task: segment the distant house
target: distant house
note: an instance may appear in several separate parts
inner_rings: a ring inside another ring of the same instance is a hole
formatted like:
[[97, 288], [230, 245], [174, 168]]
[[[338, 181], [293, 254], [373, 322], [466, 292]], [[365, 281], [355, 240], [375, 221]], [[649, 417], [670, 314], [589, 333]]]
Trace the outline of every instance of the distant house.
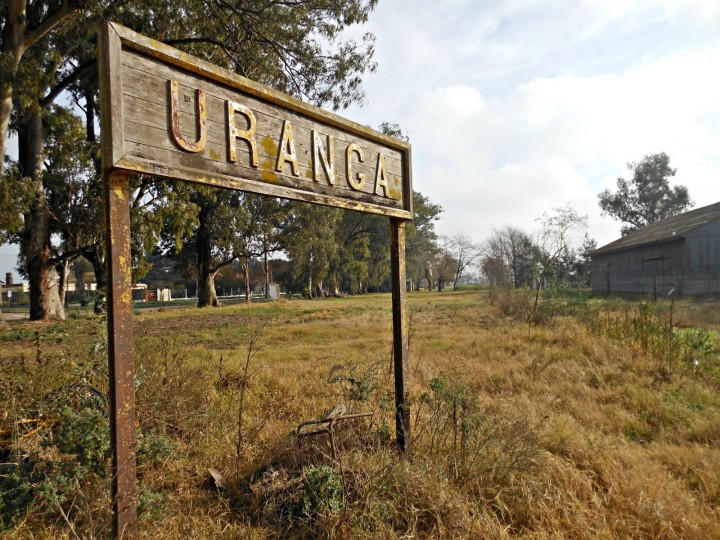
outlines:
[[69, 273], [66, 279], [65, 286], [66, 292], [77, 292], [83, 290], [87, 292], [95, 291], [97, 288], [94, 272], [85, 272], [80, 276], [81, 280], [78, 280], [78, 276], [74, 273]]
[[29, 289], [29, 286], [27, 282], [15, 283], [11, 272], [6, 273], [6, 278], [4, 282], [0, 281], [1, 284], [0, 289], [0, 303], [11, 303], [15, 298], [15, 301], [20, 298], [23, 293], [28, 293]]
[[659, 221], [600, 248], [591, 254], [591, 282], [593, 294], [608, 295], [666, 295], [671, 293], [688, 296], [711, 294], [720, 294], [720, 202]]

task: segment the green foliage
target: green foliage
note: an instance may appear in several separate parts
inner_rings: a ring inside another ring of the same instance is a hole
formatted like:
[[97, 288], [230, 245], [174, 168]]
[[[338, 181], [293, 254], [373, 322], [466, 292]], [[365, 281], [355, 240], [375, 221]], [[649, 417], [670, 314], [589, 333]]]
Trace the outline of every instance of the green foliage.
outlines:
[[341, 365], [333, 367], [328, 378], [328, 383], [341, 385], [342, 393], [344, 401], [349, 404], [353, 402], [362, 403], [368, 403], [372, 395], [379, 388], [378, 381], [379, 368], [373, 366], [360, 372], [356, 366], [345, 368]]
[[587, 312], [582, 319], [591, 331], [637, 347], [644, 353], [654, 358], [657, 362], [657, 374], [662, 377], [670, 377], [679, 369], [688, 374], [703, 375], [715, 378], [720, 377], [720, 339], [717, 334], [708, 330], [699, 328], [684, 329], [675, 327], [671, 317], [667, 318], [655, 310], [652, 305], [646, 302], [641, 302], [631, 311], [627, 309], [620, 313], [608, 312], [604, 314], [598, 310]]
[[140, 484], [138, 499], [138, 514], [141, 520], [158, 520], [169, 510], [169, 501], [167, 495], [153, 490], [145, 484]]
[[12, 526], [15, 522], [23, 517], [35, 498], [33, 486], [32, 463], [26, 460], [12, 462], [4, 456], [0, 463], [0, 532]]
[[338, 264], [338, 246], [336, 240], [336, 230], [343, 217], [342, 210], [304, 204], [292, 204], [287, 252], [290, 258], [289, 269], [292, 278], [309, 296], [314, 296], [318, 289], [322, 289], [325, 282], [331, 278], [330, 270]]
[[[64, 335], [66, 328], [45, 327], [37, 332], [34, 338], [37, 354], [31, 373], [24, 360], [13, 366], [5, 366], [0, 376], [4, 404], [9, 405], [6, 417], [2, 419], [2, 438], [0, 448], [0, 531], [10, 528], [30, 512], [52, 519], [67, 519], [78, 527], [88, 527], [88, 531], [102, 531], [107, 507], [104, 500], [100, 507], [93, 502], [99, 493], [108, 494], [110, 489], [108, 473], [110, 453], [109, 423], [107, 415], [107, 400], [104, 390], [107, 385], [106, 326], [101, 320], [94, 332], [96, 337], [89, 352], [67, 369], [68, 358], [61, 354], [61, 372], [54, 369], [56, 362], [44, 350], [47, 344], [59, 346], [55, 334]], [[170, 437], [150, 429], [139, 437], [138, 459], [141, 467], [171, 457], [176, 448]], [[149, 498], [156, 507], [160, 496], [149, 494]]]
[[599, 203], [603, 213], [623, 222], [622, 231], [623, 236], [657, 221], [682, 212], [693, 206], [687, 187], [681, 185], [670, 188], [669, 181], [676, 173], [676, 169], [670, 168], [670, 158], [665, 152], [646, 155], [640, 162], [628, 163], [627, 168], [634, 172], [631, 180], [617, 178], [617, 190], [614, 194], [608, 189], [599, 194]]
[[587, 308], [587, 301], [589, 297], [589, 290], [572, 288], [566, 283], [553, 280], [550, 284], [543, 289], [541, 293], [541, 302], [539, 306], [539, 315], [545, 319], [551, 319], [560, 316], [577, 316], [583, 314]]
[[320, 465], [321, 466], [310, 466], [303, 469], [302, 490], [298, 504], [297, 513], [298, 517], [310, 520], [314, 519], [326, 512], [335, 513], [341, 509], [343, 504], [343, 490], [342, 479], [339, 473], [332, 467]]
[[421, 401], [429, 410], [428, 422], [415, 431], [416, 446], [424, 447], [430, 457], [445, 464], [449, 475], [457, 485], [471, 493], [492, 498], [502, 490], [508, 489], [514, 479], [533, 470], [540, 451], [539, 428], [520, 416], [513, 418], [508, 416], [507, 412], [495, 407], [482, 405], [473, 389], [456, 378], [444, 373], [432, 379], [429, 384], [431, 392], [422, 394]]
[[0, 525], [8, 527], [23, 516], [33, 504], [50, 513], [57, 510], [58, 506], [70, 508], [75, 500], [82, 495], [84, 486], [95, 483], [106, 475], [109, 453], [109, 434], [107, 418], [95, 408], [85, 407], [78, 410], [65, 406], [59, 413], [59, 417], [53, 429], [42, 434], [41, 443], [42, 450], [32, 450], [25, 452], [20, 450], [8, 451], [7, 456], [0, 464]]
[[4, 169], [0, 174], [0, 244], [13, 240], [22, 228], [23, 222], [22, 216], [28, 211], [32, 200], [32, 185], [29, 179], [23, 177], [15, 164]]
[[138, 466], [168, 459], [172, 457], [177, 448], [175, 443], [168, 435], [152, 429], [146, 432], [138, 432], [138, 441], [137, 456]]
[[78, 465], [77, 472], [86, 469], [97, 474], [103, 474], [105, 470], [105, 462], [109, 456], [110, 446], [108, 421], [103, 412], [93, 407], [84, 407], [77, 411], [65, 406], [60, 412], [60, 419], [52, 437], [42, 443], [47, 447], [53, 446], [62, 454], [73, 456]]

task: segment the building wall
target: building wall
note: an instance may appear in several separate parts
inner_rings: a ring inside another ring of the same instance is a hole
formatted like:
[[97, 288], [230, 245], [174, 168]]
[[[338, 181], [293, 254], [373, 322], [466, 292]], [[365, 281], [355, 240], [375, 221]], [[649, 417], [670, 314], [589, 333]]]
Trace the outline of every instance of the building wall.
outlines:
[[644, 246], [612, 253], [593, 256], [591, 263], [591, 283], [593, 294], [626, 295], [662, 295], [674, 288], [677, 293], [682, 276], [683, 261], [685, 257], [685, 244], [683, 240], [679, 240], [651, 246]]
[[686, 274], [684, 285], [684, 294], [688, 295], [711, 294], [720, 294], [720, 221], [716, 221], [697, 228], [686, 236], [687, 249]]
[[593, 256], [591, 263], [591, 284], [593, 294], [628, 295], [666, 295], [672, 290], [679, 295], [720, 294], [720, 220], [697, 228], [683, 238], [650, 246], [642, 246], [618, 252]]

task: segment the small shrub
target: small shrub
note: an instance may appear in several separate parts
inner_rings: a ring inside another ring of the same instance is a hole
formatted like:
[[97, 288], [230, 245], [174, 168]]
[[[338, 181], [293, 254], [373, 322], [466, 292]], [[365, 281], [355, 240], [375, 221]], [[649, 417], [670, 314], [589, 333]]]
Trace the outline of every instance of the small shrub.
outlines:
[[[35, 498], [32, 477], [32, 463], [15, 455], [13, 461], [4, 459], [0, 465], [0, 532], [12, 526], [15, 522], [23, 517]], [[12, 454], [8, 452], [6, 457], [10, 458]]]
[[137, 457], [139, 466], [149, 463], [164, 460], [171, 458], [176, 450], [176, 445], [170, 437], [156, 430], [151, 430], [146, 433], [139, 432], [138, 437], [138, 442]]
[[79, 466], [100, 474], [104, 474], [105, 462], [109, 457], [110, 447], [108, 422], [103, 413], [93, 408], [84, 408], [76, 412], [67, 406], [61, 412], [60, 420], [52, 438], [44, 442], [45, 447], [55, 446], [61, 454], [74, 456]]
[[571, 287], [565, 283], [553, 281], [550, 285], [544, 288], [541, 293], [541, 302], [539, 308], [540, 313], [544, 319], [551, 319], [560, 316], [575, 316], [584, 312], [587, 308], [588, 290], [576, 289]]
[[342, 509], [343, 499], [343, 490], [342, 479], [339, 473], [329, 466], [310, 466], [303, 470], [304, 476], [302, 484], [302, 493], [299, 500], [297, 514], [300, 518], [311, 520], [326, 512], [335, 513]]
[[534, 426], [525, 418], [514, 418], [509, 412], [498, 407], [485, 407], [481, 405], [475, 392], [468, 386], [443, 374], [430, 380], [431, 393], [424, 394], [421, 400], [427, 408], [425, 424], [416, 429], [415, 444], [439, 463], [444, 463], [450, 478], [463, 490], [492, 498], [511, 484], [514, 478], [534, 470], [535, 458], [540, 454], [539, 426]]
[[145, 484], [141, 483], [138, 496], [138, 514], [141, 520], [156, 520], [163, 516], [167, 511], [169, 507], [169, 502], [166, 495], [155, 491]]
[[356, 366], [346, 368], [341, 365], [335, 365], [331, 370], [328, 379], [328, 383], [340, 385], [343, 399], [345, 403], [349, 405], [353, 402], [360, 403], [368, 403], [372, 395], [378, 388], [378, 379], [379, 369], [376, 365], [359, 372]]
[[493, 297], [494, 304], [498, 307], [505, 316], [516, 319], [527, 320], [531, 312], [531, 306], [530, 297], [527, 290], [516, 290], [508, 288], [502, 288]]

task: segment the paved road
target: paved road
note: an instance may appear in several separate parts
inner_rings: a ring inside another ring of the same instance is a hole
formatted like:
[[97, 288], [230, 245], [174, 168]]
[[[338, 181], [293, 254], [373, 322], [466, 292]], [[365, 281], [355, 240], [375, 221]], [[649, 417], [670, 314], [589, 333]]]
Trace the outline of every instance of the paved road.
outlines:
[[0, 316], [2, 320], [6, 321], [25, 320], [29, 318], [29, 313], [7, 313], [3, 312]]

